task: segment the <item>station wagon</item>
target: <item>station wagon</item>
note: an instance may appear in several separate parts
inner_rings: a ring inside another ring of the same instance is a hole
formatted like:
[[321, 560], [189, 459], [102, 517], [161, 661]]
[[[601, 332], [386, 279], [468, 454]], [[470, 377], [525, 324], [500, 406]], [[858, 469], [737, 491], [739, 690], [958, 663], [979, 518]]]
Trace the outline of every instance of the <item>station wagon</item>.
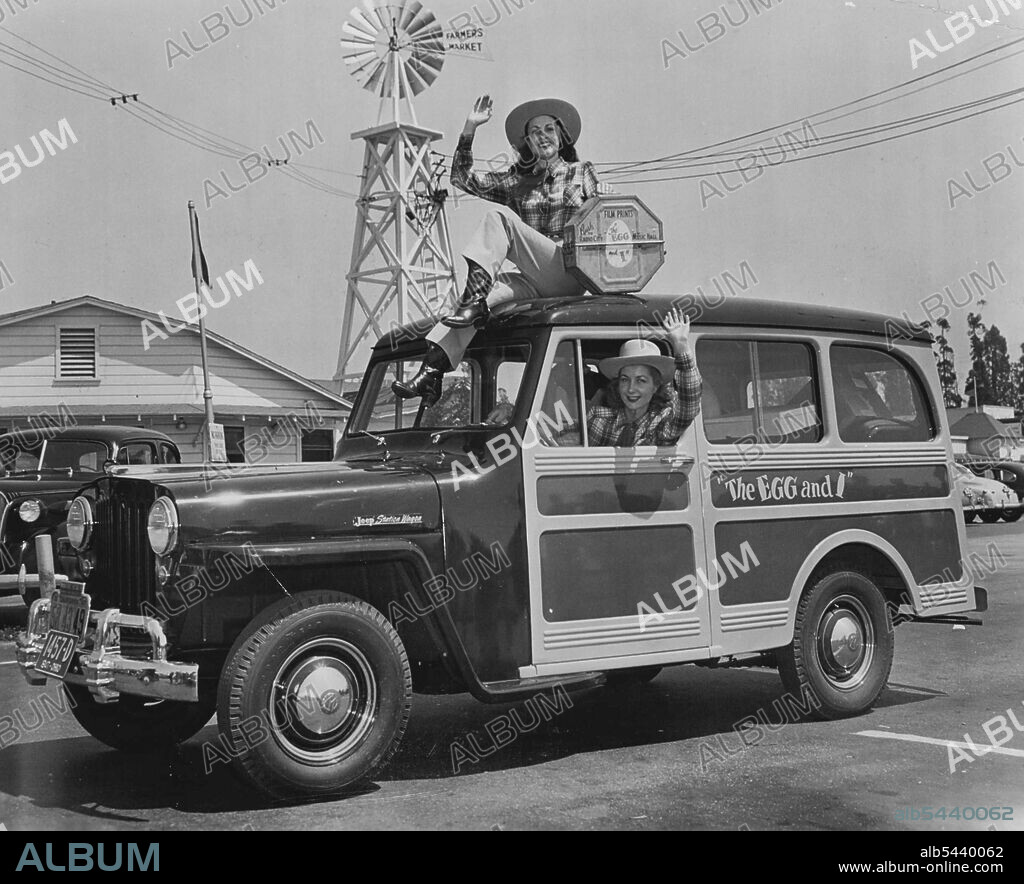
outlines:
[[[930, 338], [923, 328], [891, 342], [884, 315], [736, 297], [720, 301], [620, 295], [520, 302], [496, 307], [433, 404], [394, 398], [390, 384], [415, 372], [425, 349], [422, 328], [397, 328], [374, 348], [334, 463], [200, 469], [174, 466], [98, 478], [72, 503], [67, 532], [90, 576], [53, 587], [45, 573], [17, 659], [32, 685], [58, 678], [77, 701], [73, 712], [89, 733], [117, 748], [158, 747], [188, 739], [217, 714], [221, 745], [244, 780], [273, 796], [331, 794], [372, 775], [393, 755], [407, 726], [413, 693], [467, 693], [488, 704], [529, 699], [545, 688], [599, 688], [609, 682], [633, 691], [663, 668], [682, 664], [772, 666], [813, 716], [835, 718], [864, 713], [884, 690], [893, 660], [897, 622], [967, 623], [987, 602], [963, 562], [965, 523], [951, 475], [953, 457]], [[604, 395], [597, 363], [636, 335], [657, 339], [659, 320], [675, 303], [693, 316], [692, 339], [703, 380], [702, 411], [674, 447], [589, 446], [586, 409]]]

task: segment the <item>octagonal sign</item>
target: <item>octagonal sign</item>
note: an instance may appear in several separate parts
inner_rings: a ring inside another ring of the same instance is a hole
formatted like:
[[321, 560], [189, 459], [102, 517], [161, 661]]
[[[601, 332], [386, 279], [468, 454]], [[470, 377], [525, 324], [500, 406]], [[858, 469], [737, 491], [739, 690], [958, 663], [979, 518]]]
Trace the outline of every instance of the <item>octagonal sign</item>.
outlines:
[[564, 228], [563, 255], [565, 267], [592, 294], [609, 294], [641, 291], [664, 262], [663, 224], [637, 196], [616, 194], [598, 196], [586, 201]]

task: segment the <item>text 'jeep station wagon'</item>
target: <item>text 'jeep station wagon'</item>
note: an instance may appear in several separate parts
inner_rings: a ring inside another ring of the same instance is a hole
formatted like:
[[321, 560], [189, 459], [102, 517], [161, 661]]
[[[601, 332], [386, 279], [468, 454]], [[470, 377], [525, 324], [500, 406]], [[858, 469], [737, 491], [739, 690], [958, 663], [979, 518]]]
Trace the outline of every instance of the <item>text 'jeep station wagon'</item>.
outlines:
[[[889, 341], [885, 316], [742, 298], [677, 303], [667, 296], [585, 297], [498, 305], [434, 401], [395, 398], [391, 384], [414, 374], [426, 348], [422, 333], [406, 326], [377, 342], [334, 463], [198, 469], [174, 466], [101, 477], [81, 491], [68, 514], [68, 534], [89, 578], [45, 587], [18, 650], [18, 662], [33, 685], [59, 678], [75, 700], [74, 713], [90, 734], [117, 748], [157, 747], [189, 738], [216, 712], [224, 751], [243, 778], [274, 796], [330, 794], [374, 773], [394, 754], [407, 723], [412, 693], [469, 692], [481, 701], [507, 703], [549, 688], [568, 690], [649, 679], [662, 667], [686, 663], [773, 666], [809, 714], [832, 719], [867, 711], [886, 685], [894, 653], [894, 623], [973, 622], [966, 614], [986, 606], [961, 558], [965, 530], [930, 337], [923, 329]], [[636, 336], [661, 341], [659, 321], [675, 305], [693, 317], [691, 338], [703, 384], [700, 413], [674, 446], [592, 445], [586, 413], [606, 395], [598, 364]]]

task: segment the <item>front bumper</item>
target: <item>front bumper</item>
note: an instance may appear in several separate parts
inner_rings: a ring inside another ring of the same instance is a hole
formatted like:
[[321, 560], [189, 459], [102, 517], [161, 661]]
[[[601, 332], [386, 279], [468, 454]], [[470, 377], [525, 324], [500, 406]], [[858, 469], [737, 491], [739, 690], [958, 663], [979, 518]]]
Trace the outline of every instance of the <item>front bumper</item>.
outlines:
[[[162, 625], [157, 619], [148, 616], [123, 614], [116, 607], [99, 611], [91, 611], [85, 637], [74, 654], [70, 670], [63, 680], [69, 683], [85, 686], [99, 704], [116, 701], [121, 693], [156, 699], [198, 702], [198, 664], [170, 662], [166, 659], [167, 645]], [[39, 686], [57, 677], [35, 670], [47, 636], [51, 600], [47, 597], [34, 601], [30, 607], [25, 637], [18, 640], [16, 652], [19, 667], [29, 684]], [[148, 650], [140, 657], [121, 654], [121, 630], [139, 631], [148, 637]]]

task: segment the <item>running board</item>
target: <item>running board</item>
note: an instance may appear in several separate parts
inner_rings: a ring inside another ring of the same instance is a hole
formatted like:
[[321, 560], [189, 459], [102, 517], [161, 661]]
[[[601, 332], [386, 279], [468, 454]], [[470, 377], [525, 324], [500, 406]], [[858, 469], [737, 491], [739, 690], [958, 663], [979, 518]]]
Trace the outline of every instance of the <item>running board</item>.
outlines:
[[606, 683], [606, 672], [585, 672], [564, 676], [545, 676], [480, 683], [484, 694], [476, 698], [488, 703], [508, 703], [528, 699], [543, 690], [561, 687], [568, 691], [574, 691], [599, 687]]
[[943, 615], [927, 617], [921, 617], [914, 615], [901, 615], [901, 622], [910, 622], [926, 624], [938, 624], [969, 625], [982, 626], [983, 622], [981, 619], [964, 615], [949, 614], [951, 615]]

